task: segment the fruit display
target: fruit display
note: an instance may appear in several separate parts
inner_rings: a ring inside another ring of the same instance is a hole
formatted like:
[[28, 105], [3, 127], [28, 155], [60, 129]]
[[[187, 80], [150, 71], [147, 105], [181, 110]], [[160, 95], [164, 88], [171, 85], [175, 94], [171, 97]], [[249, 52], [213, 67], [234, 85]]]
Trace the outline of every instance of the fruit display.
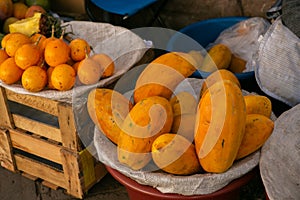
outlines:
[[[21, 19], [9, 25], [10, 30], [7, 34], [3, 35], [1, 41], [0, 62], [0, 81], [8, 85], [17, 84], [21, 85], [26, 90], [30, 92], [38, 92], [44, 90], [66, 91], [72, 89], [77, 82], [80, 85], [95, 84], [102, 79], [112, 76], [115, 71], [115, 67], [114, 62], [109, 55], [102, 53], [91, 53], [92, 46], [83, 38], [74, 38], [70, 41], [64, 39], [65, 34], [57, 20], [52, 22], [48, 20], [44, 23], [40, 23], [44, 19], [44, 12], [39, 9], [38, 5], [31, 5], [26, 12], [33, 7], [37, 12], [31, 17]], [[18, 2], [13, 4], [16, 9], [22, 9], [22, 13], [25, 13], [25, 3]], [[47, 32], [43, 31], [43, 27], [50, 27], [48, 23], [52, 23], [50, 36]]]
[[[188, 91], [175, 92], [176, 86], [170, 84], [178, 84], [185, 79], [185, 75], [192, 73], [191, 67], [198, 64], [196, 59], [179, 52], [171, 52], [162, 55], [150, 62], [137, 78], [136, 86], [133, 91], [131, 100], [113, 89], [106, 90], [98, 88], [90, 92], [87, 104], [91, 119], [102, 133], [112, 141], [116, 147], [118, 161], [132, 170], [142, 170], [155, 164], [156, 169], [171, 174], [184, 176], [184, 175], [212, 173], [225, 173], [238, 161], [245, 158], [260, 149], [272, 133], [275, 124], [271, 119], [269, 113], [272, 112], [272, 107], [266, 96], [244, 93], [237, 78], [229, 70], [219, 69], [210, 74], [200, 88], [201, 94], [196, 98]], [[178, 73], [171, 73], [165, 76], [167, 88], [152, 82], [163, 70], [155, 66], [168, 66]], [[119, 97], [114, 100], [109, 96], [114, 94]], [[139, 89], [142, 84], [145, 90]], [[110, 135], [114, 135], [113, 141]], [[181, 78], [177, 78], [179, 73]], [[116, 113], [112, 112], [115, 108]]]

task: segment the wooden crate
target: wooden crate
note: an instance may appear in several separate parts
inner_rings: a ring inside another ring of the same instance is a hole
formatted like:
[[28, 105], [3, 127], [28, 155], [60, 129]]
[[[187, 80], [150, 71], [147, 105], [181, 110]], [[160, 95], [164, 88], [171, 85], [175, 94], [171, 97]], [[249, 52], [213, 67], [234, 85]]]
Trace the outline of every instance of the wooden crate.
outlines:
[[[53, 189], [63, 188], [69, 194], [77, 198], [83, 198], [89, 189], [103, 177], [107, 172], [103, 164], [95, 160], [88, 149], [93, 147], [84, 147], [77, 133], [74, 115], [72, 109], [72, 105], [56, 101], [41, 97], [19, 94], [4, 88], [0, 86], [0, 162], [1, 166], [9, 170], [40, 181], [45, 185]], [[16, 110], [16, 107], [20, 108], [24, 109], [21, 113]], [[44, 118], [41, 123], [40, 118]]]

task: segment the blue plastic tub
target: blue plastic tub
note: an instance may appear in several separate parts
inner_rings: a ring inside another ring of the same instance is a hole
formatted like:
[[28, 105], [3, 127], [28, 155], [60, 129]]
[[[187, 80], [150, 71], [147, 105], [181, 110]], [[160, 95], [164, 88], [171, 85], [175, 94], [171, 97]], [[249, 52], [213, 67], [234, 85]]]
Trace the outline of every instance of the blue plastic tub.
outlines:
[[[247, 19], [247, 17], [226, 17], [222, 18], [217, 18], [200, 21], [192, 24], [181, 29], [176, 33], [172, 36], [167, 45], [167, 51], [178, 51], [187, 52], [191, 50], [195, 50], [202, 51], [207, 47], [207, 45], [215, 41], [218, 37], [221, 32], [227, 28], [243, 20]], [[242, 73], [235, 73], [235, 74], [239, 80], [243, 80], [255, 77], [254, 76], [254, 71]], [[191, 77], [202, 78], [206, 78], [210, 73], [197, 70]]]

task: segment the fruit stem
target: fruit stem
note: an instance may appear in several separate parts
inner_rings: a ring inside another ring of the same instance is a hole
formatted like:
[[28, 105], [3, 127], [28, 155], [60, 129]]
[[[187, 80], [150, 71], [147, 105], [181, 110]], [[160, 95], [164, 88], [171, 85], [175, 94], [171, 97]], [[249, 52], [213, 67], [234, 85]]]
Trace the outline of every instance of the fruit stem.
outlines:
[[37, 40], [34, 44], [34, 45], [38, 45], [42, 37], [42, 35], [40, 35]]
[[63, 39], [65, 31], [65, 29], [63, 29], [61, 34], [60, 39]]
[[51, 27], [52, 28], [51, 31], [51, 38], [55, 37], [54, 36], [55, 31], [55, 27], [53, 23]]

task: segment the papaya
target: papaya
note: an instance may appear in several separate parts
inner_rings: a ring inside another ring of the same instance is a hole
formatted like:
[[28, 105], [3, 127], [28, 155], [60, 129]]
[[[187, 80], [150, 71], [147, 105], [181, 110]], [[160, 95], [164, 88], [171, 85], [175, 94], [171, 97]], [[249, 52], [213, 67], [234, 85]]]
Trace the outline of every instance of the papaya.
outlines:
[[134, 170], [139, 170], [146, 166], [151, 160], [151, 150], [153, 141], [159, 136], [164, 133], [170, 132], [171, 127], [173, 122], [173, 115], [172, 108], [170, 102], [166, 99], [162, 97], [158, 96], [152, 96], [144, 99], [136, 103], [130, 111], [126, 117], [122, 124], [118, 142], [118, 146], [117, 150], [119, 162], [129, 167]]
[[185, 113], [187, 114], [183, 114], [176, 116], [174, 116], [173, 122], [171, 130], [172, 133], [176, 133], [183, 136], [190, 141], [193, 142], [194, 138], [194, 132], [196, 117], [196, 113]]
[[274, 128], [274, 122], [269, 118], [263, 115], [259, 114], [248, 114], [246, 118], [246, 123], [244, 136], [238, 151], [236, 158], [236, 160], [243, 158], [249, 155], [259, 149], [266, 141], [272, 133]]
[[101, 88], [95, 88], [89, 92], [87, 100], [87, 108], [90, 118], [103, 134], [114, 143], [117, 144], [119, 137], [120, 132], [122, 123], [133, 106], [131, 102], [124, 96], [120, 93], [116, 91], [111, 89]]
[[244, 96], [244, 99], [246, 104], [246, 108], [247, 114], [261, 114], [265, 116], [270, 118], [271, 117], [272, 109], [272, 104], [271, 100], [267, 97], [262, 95], [254, 95], [251, 94]]
[[246, 66], [247, 62], [243, 59], [233, 54], [232, 55], [232, 56], [230, 64], [228, 68], [228, 70], [229, 70], [234, 73], [242, 73], [246, 68]]
[[196, 116], [195, 131], [195, 136], [194, 140], [198, 158], [202, 167], [206, 172], [221, 173], [227, 171], [232, 165], [236, 157], [240, 145], [244, 136], [246, 120], [246, 108], [241, 89], [234, 82], [227, 80], [217, 82], [213, 85], [205, 92], [198, 105], [198, 108]]
[[182, 91], [173, 96], [170, 100], [173, 110], [173, 116], [175, 117], [182, 114], [192, 113], [196, 113], [197, 103], [196, 98], [190, 93], [186, 91]]
[[210, 48], [204, 58], [201, 68], [202, 71], [207, 72], [213, 72], [219, 69], [226, 69], [229, 67], [231, 60], [232, 55], [231, 51], [226, 45], [222, 44], [216, 44]]
[[171, 133], [165, 133], [155, 139], [152, 145], [152, 157], [154, 162], [159, 168], [168, 173], [179, 175], [189, 175], [197, 173], [201, 171], [201, 167], [197, 157], [194, 144], [193, 144], [185, 138], [183, 136]]
[[135, 103], [147, 97], [152, 96], [160, 96], [164, 97], [168, 99], [172, 96], [173, 92], [179, 83], [192, 74], [196, 69], [196, 65], [195, 61], [192, 56], [187, 53], [179, 52], [169, 52], [158, 57], [148, 64], [138, 77], [135, 85], [133, 97]]
[[219, 81], [226, 80], [230, 80], [234, 82], [236, 84], [241, 88], [240, 82], [239, 81], [235, 75], [233, 73], [226, 69], [219, 69], [221, 70], [217, 70], [209, 75], [205, 80], [202, 85], [200, 92], [200, 97], [202, 96], [207, 89], [207, 88], [211, 86], [215, 83]]
[[204, 57], [201, 52], [201, 51], [192, 50], [187, 53], [192, 56], [192, 57], [195, 61], [197, 69], [201, 69], [200, 68], [203, 62], [204, 58]]

